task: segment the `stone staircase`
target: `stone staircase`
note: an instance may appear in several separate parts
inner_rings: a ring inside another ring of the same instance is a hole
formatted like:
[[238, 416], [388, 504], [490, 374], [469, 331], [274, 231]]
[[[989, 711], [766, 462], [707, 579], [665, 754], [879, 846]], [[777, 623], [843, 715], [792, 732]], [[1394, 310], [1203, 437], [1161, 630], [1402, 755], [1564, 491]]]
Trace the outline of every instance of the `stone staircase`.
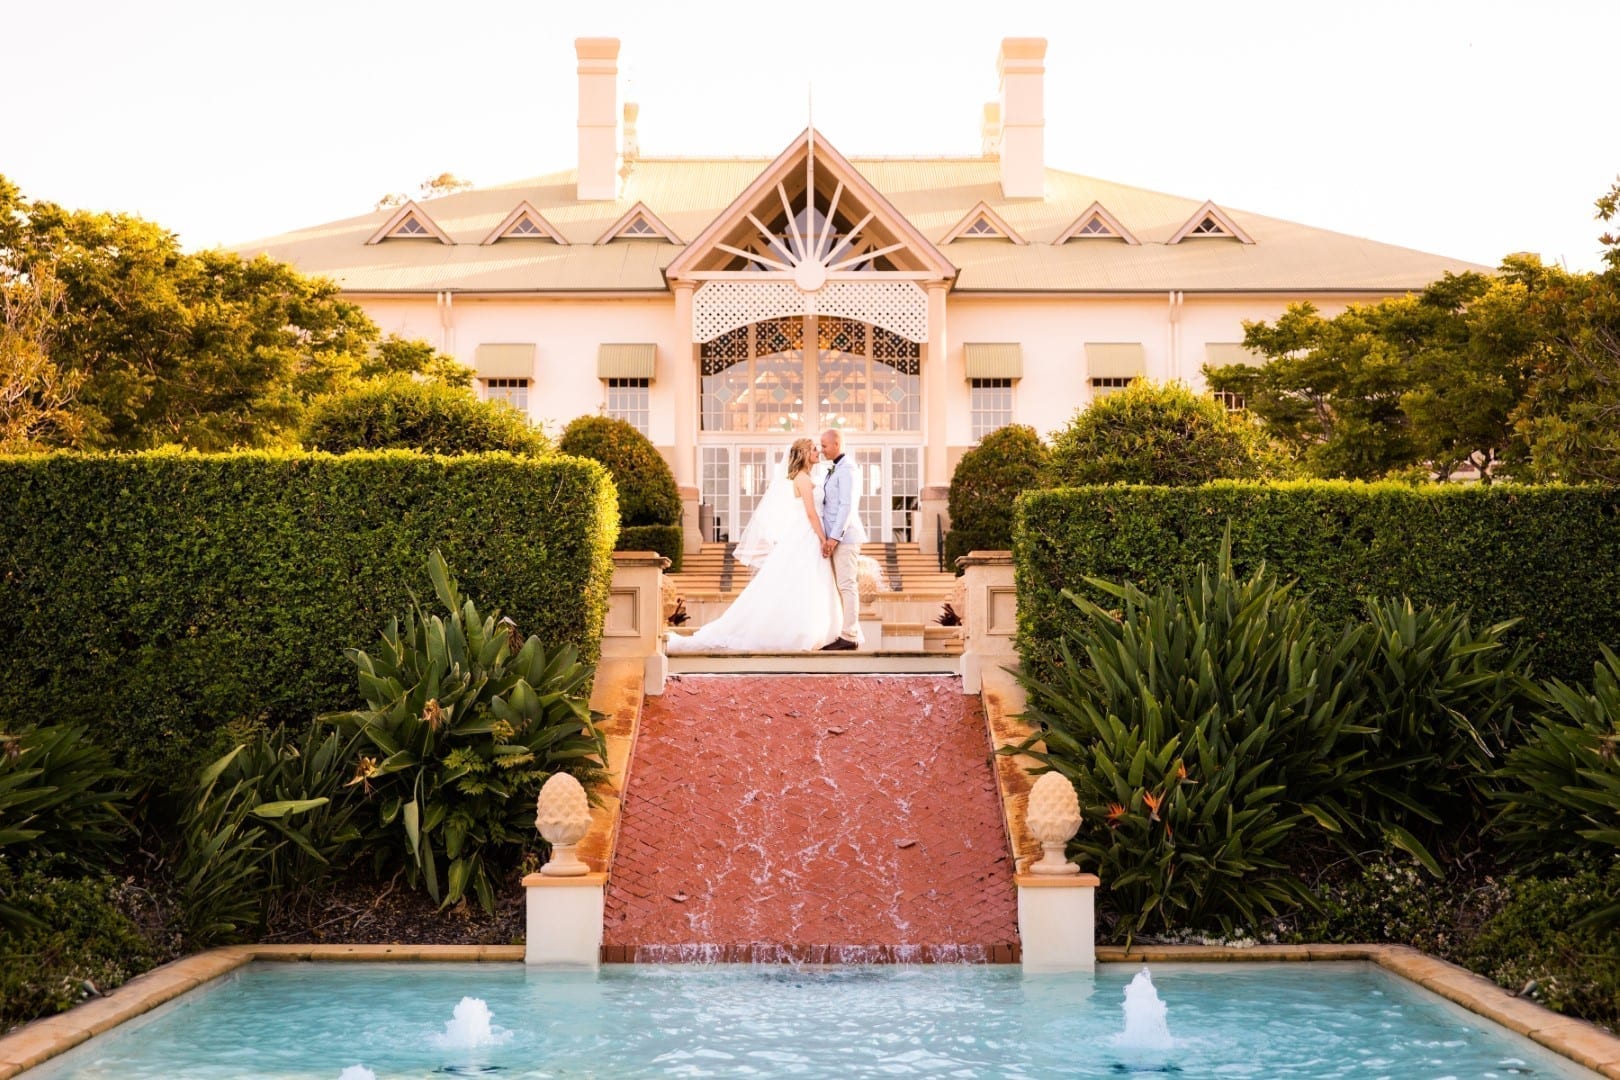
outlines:
[[[857, 672], [953, 673], [964, 645], [960, 627], [939, 624], [945, 603], [952, 603], [960, 616], [961, 600], [953, 599], [959, 578], [939, 568], [937, 556], [922, 553], [915, 543], [870, 543], [862, 546], [862, 554], [878, 563], [881, 584], [874, 600], [863, 608], [863, 625], [881, 625], [881, 642], [861, 653], [771, 655], [767, 654], [685, 654], [669, 657], [670, 673]], [[689, 632], [720, 616], [749, 582], [750, 569], [733, 558], [731, 544], [706, 542], [699, 552], [686, 554], [681, 573], [667, 575], [683, 602], [689, 620], [675, 633]]]

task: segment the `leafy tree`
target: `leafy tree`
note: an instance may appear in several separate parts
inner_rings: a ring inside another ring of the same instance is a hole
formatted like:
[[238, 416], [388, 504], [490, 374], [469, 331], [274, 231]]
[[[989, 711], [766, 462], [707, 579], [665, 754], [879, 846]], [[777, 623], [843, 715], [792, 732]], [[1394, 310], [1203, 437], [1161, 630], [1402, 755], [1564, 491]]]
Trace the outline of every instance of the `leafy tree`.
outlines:
[[49, 443], [71, 445], [77, 441], [82, 425], [70, 406], [81, 378], [61, 371], [51, 358], [54, 321], [61, 307], [61, 286], [48, 271], [7, 280], [0, 278], [0, 453], [20, 453], [39, 449]]
[[47, 358], [73, 393], [71, 403], [57, 399], [74, 421], [45, 428], [37, 441], [47, 445], [119, 450], [178, 444], [202, 450], [285, 444], [296, 432], [309, 400], [386, 371], [411, 370], [463, 385], [471, 377], [422, 344], [386, 340], [359, 307], [341, 298], [335, 282], [304, 276], [289, 266], [263, 257], [248, 260], [226, 251], [182, 252], [173, 234], [150, 222], [125, 215], [70, 211], [50, 203], [26, 200], [16, 186], [0, 176], [0, 282], [53, 281], [60, 292], [31, 349], [49, 348]]
[[1022, 491], [1041, 486], [1052, 456], [1033, 428], [1026, 425], [1007, 425], [984, 436], [979, 445], [965, 454], [954, 471], [949, 491], [951, 530], [947, 537], [947, 557], [950, 561], [973, 550], [1011, 550], [1015, 500]]
[[1183, 384], [1138, 379], [1120, 391], [1075, 414], [1068, 426], [1055, 435], [1051, 459], [1051, 482], [1058, 486], [1118, 483], [1165, 485], [1193, 485], [1219, 479], [1257, 479], [1280, 474], [1286, 470], [1254, 423], [1229, 412], [1209, 395], [1198, 395]]

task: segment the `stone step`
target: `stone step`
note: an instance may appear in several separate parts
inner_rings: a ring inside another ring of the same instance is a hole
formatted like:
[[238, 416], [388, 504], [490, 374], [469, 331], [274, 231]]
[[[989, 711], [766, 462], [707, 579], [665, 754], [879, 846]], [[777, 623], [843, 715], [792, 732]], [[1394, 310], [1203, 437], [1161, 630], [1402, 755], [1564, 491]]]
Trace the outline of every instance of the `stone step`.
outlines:
[[822, 653], [693, 653], [672, 655], [667, 658], [669, 675], [694, 674], [936, 674], [955, 675], [959, 673], [960, 654], [944, 652], [869, 652], [850, 651]]

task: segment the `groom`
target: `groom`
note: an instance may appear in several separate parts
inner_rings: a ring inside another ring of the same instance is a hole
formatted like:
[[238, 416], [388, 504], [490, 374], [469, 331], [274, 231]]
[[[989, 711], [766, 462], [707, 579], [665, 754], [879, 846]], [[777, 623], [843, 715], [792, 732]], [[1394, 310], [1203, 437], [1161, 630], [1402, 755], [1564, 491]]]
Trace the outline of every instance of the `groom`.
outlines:
[[830, 464], [824, 482], [821, 520], [826, 539], [823, 545], [823, 555], [831, 559], [842, 606], [843, 622], [839, 637], [823, 647], [824, 651], [856, 650], [861, 643], [857, 573], [859, 546], [868, 539], [856, 509], [861, 495], [859, 468], [853, 460], [846, 460], [841, 431], [828, 428], [820, 437], [821, 456]]

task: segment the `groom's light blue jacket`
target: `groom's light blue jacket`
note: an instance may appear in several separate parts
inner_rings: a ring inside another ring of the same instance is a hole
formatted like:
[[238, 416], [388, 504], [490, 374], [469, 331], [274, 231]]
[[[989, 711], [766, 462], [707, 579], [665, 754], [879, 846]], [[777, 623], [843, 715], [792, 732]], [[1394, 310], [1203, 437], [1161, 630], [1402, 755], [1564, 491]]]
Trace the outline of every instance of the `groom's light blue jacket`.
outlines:
[[846, 453], [831, 469], [824, 481], [821, 520], [825, 534], [830, 539], [843, 542], [845, 527], [850, 518], [854, 479], [855, 462]]

